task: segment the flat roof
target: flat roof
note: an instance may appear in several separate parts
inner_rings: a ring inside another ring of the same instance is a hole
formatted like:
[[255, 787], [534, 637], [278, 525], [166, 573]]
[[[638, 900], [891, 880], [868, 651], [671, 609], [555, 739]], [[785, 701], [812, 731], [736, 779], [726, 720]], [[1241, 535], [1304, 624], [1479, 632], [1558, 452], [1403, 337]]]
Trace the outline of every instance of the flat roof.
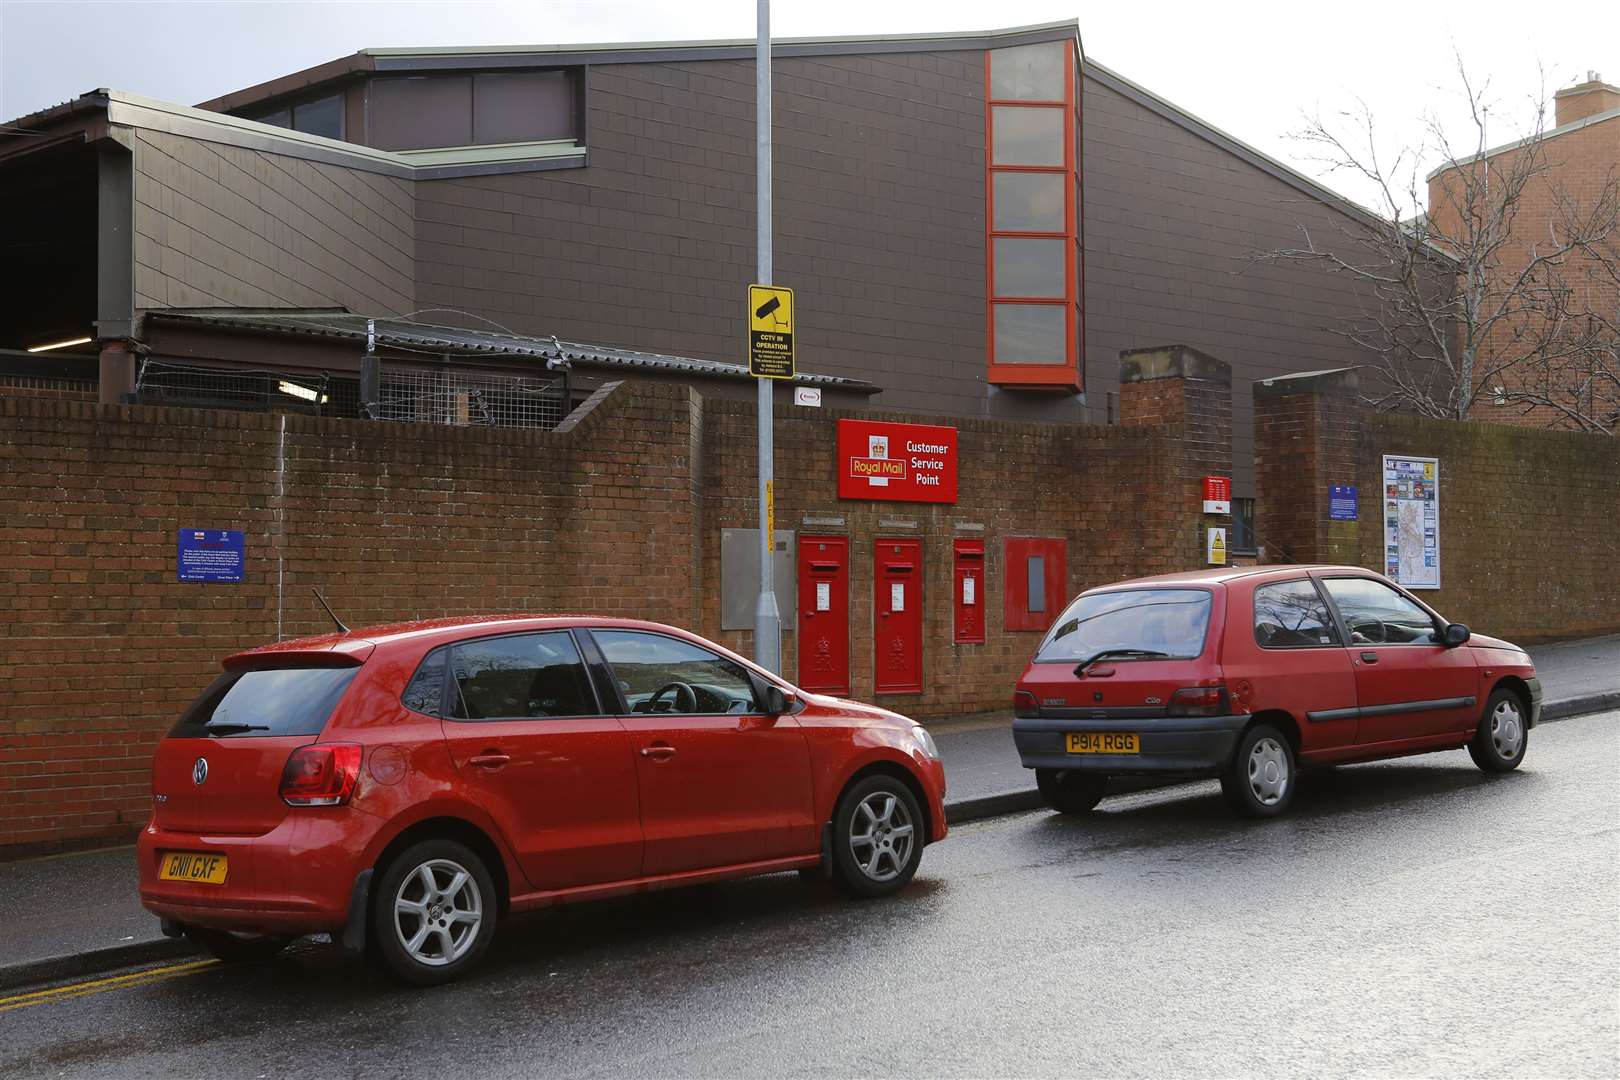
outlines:
[[[644, 371], [753, 382], [754, 376], [742, 365], [600, 345], [563, 341], [554, 336], [529, 335], [426, 324], [395, 317], [370, 317], [345, 311], [212, 308], [180, 310], [167, 309], [148, 311], [146, 318], [161, 322], [294, 337], [312, 337], [364, 345], [371, 327], [377, 346], [409, 351], [483, 358], [516, 357], [541, 361], [547, 369], [577, 365], [629, 372]], [[880, 388], [873, 383], [839, 376], [801, 372], [792, 380], [792, 384], [875, 394]]]

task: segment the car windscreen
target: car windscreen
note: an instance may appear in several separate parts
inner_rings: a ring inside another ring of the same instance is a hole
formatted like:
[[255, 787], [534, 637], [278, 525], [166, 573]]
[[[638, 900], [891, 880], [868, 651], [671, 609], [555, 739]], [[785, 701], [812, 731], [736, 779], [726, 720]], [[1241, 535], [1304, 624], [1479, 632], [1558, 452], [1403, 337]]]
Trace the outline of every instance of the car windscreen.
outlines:
[[1108, 592], [1081, 596], [1062, 613], [1039, 648], [1034, 661], [1078, 663], [1108, 653], [1118, 653], [1117, 659], [1146, 658], [1192, 659], [1202, 652], [1210, 618], [1211, 594], [1203, 589], [1144, 589]]
[[320, 734], [335, 706], [357, 673], [358, 667], [325, 667], [321, 668], [285, 668], [228, 672], [220, 676], [199, 696], [168, 734], [174, 738], [225, 737], [311, 736]]

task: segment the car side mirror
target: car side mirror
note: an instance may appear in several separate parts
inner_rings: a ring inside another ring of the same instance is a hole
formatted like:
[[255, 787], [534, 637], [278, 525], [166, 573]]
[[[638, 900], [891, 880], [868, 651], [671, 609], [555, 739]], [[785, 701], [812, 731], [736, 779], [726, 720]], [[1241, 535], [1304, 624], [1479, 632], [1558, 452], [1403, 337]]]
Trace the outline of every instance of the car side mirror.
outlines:
[[1442, 640], [1447, 647], [1455, 647], [1464, 644], [1470, 640], [1471, 632], [1466, 625], [1459, 623], [1450, 623], [1444, 628]]
[[773, 684], [768, 684], [764, 693], [764, 712], [771, 716], [778, 716], [790, 712], [796, 703], [796, 696]]

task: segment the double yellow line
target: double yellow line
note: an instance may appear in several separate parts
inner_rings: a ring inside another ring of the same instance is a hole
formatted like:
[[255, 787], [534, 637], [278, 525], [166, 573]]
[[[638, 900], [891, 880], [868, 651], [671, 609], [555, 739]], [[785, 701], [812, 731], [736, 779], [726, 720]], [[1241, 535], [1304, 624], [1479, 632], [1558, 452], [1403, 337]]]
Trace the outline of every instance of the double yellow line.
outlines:
[[218, 965], [218, 960], [208, 959], [152, 968], [117, 976], [69, 984], [59, 987], [0, 998], [0, 1013], [42, 1004], [46, 1004], [194, 974]]

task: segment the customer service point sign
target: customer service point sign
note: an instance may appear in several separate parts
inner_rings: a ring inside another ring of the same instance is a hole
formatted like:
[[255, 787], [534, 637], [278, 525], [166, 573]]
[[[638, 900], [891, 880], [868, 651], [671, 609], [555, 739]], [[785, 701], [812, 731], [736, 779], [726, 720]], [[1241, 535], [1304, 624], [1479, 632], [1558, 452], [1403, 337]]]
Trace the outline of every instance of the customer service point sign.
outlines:
[[957, 502], [957, 430], [951, 427], [839, 419], [837, 433], [838, 496], [843, 499], [951, 503]]

